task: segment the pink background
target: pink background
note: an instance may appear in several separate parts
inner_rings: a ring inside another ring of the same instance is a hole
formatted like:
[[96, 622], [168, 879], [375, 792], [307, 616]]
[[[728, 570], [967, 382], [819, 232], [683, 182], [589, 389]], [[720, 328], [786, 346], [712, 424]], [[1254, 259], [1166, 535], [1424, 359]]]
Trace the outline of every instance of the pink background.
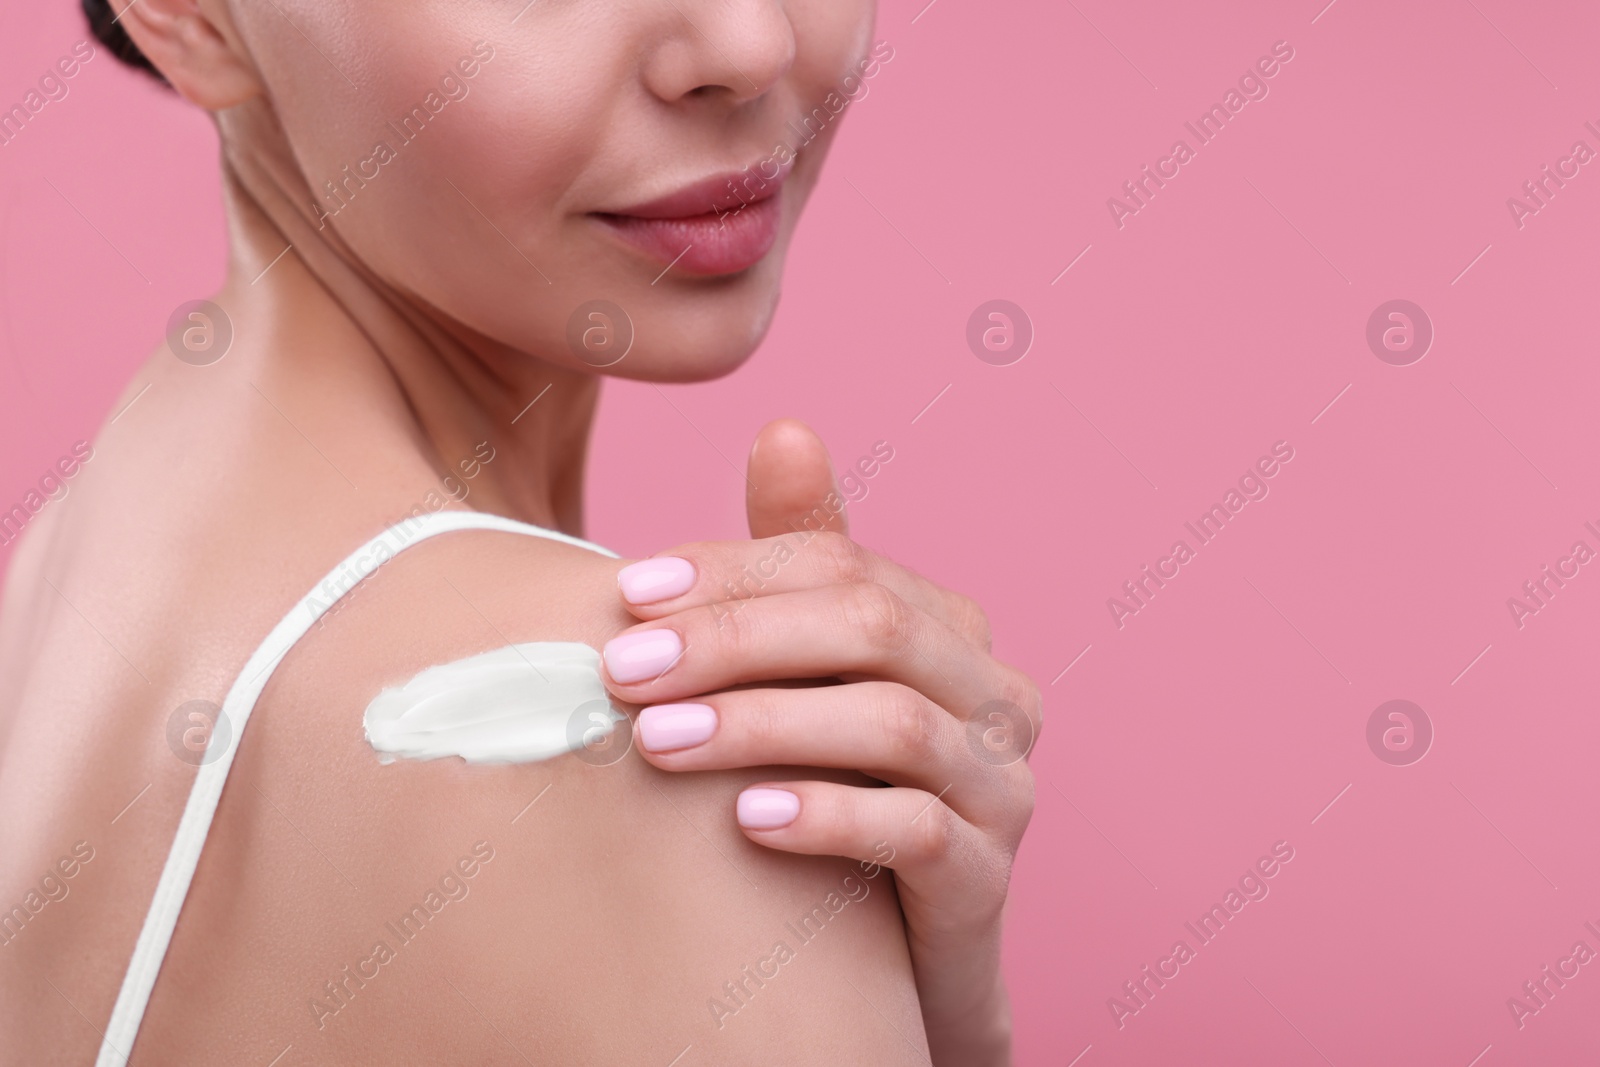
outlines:
[[[1600, 964], [1588, 966], [1519, 1031], [1505, 1001], [1600, 925], [1595, 686], [1600, 567], [1589, 566], [1519, 631], [1505, 601], [1600, 523], [1595, 296], [1600, 164], [1590, 164], [1519, 231], [1505, 201], [1600, 122], [1594, 5], [1486, 0], [1384, 4], [1365, 0], [1132, 4], [888, 0], [878, 30], [897, 52], [852, 112], [793, 250], [778, 325], [747, 369], [710, 386], [608, 388], [594, 457], [591, 536], [632, 555], [697, 537], [741, 535], [742, 459], [755, 429], [782, 413], [810, 419], [845, 464], [886, 438], [896, 451], [853, 514], [859, 538], [983, 601], [995, 621], [997, 652], [1027, 669], [1046, 691], [1048, 728], [1035, 755], [1039, 807], [1016, 872], [1006, 948], [1023, 1064], [1567, 1064], [1600, 1054]], [[207, 120], [100, 55], [0, 158], [0, 503], [8, 508], [79, 437], [90, 437], [175, 306], [216, 286], [224, 256], [212, 134]], [[1296, 449], [1271, 486], [1119, 631], [1105, 602], [1175, 540], [1279, 439]], [[1296, 850], [1271, 887], [1119, 1030], [1106, 1001], [1159, 957], [1278, 840]], [[1279, 39], [1296, 57], [1120, 231], [1105, 202], [1176, 139]], [[0, 103], [12, 102], [83, 34], [68, 0], [11, 11], [0, 47]], [[978, 361], [963, 340], [968, 314], [992, 297], [1022, 305], [1038, 333], [1026, 358], [1001, 368]], [[1368, 315], [1394, 297], [1421, 304], [1437, 331], [1427, 357], [1405, 368], [1380, 363], [1364, 341]], [[1394, 697], [1419, 703], [1437, 730], [1432, 750], [1411, 767], [1382, 763], [1365, 742], [1368, 716]]]

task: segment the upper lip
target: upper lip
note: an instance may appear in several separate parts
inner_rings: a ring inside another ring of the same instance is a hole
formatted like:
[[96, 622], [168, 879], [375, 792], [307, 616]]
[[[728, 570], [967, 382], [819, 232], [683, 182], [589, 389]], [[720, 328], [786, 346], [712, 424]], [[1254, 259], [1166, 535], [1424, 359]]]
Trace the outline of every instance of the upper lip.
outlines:
[[[646, 219], [670, 219], [687, 218], [714, 213], [722, 214], [741, 205], [754, 203], [770, 198], [778, 192], [794, 165], [793, 155], [787, 162], [778, 166], [769, 158], [738, 171], [727, 171], [690, 183], [665, 196], [624, 208], [597, 213]], [[763, 171], [771, 171], [775, 164], [778, 171], [769, 178]]]

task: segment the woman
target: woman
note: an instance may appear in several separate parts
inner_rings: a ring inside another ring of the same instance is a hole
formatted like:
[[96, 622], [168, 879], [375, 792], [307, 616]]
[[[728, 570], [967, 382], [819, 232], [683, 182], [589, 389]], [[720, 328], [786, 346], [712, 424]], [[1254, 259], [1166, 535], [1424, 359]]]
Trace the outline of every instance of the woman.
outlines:
[[[1000, 919], [1012, 857], [1033, 805], [1024, 753], [1037, 725], [1039, 694], [1023, 675], [990, 657], [986, 620], [973, 604], [849, 542], [822, 444], [801, 424], [776, 422], [759, 436], [749, 466], [751, 541], [689, 544], [630, 565], [581, 540], [583, 459], [602, 374], [661, 381], [709, 380], [749, 357], [775, 310], [783, 253], [837, 125], [805, 123], [874, 70], [870, 4], [716, 0], [375, 5], [357, 0], [143, 0], [85, 4], [100, 41], [215, 115], [232, 248], [227, 285], [208, 303], [181, 312], [75, 469], [72, 496], [34, 518], [12, 562], [0, 624], [5, 884], [29, 886], [0, 926], [7, 1062], [202, 1063], [1008, 1062], [1009, 1017], [998, 969]], [[575, 709], [582, 740], [549, 760], [397, 759], [376, 740], [373, 699], [430, 669], [496, 650], [535, 658], [558, 642], [603, 651], [590, 675], [637, 726]]]

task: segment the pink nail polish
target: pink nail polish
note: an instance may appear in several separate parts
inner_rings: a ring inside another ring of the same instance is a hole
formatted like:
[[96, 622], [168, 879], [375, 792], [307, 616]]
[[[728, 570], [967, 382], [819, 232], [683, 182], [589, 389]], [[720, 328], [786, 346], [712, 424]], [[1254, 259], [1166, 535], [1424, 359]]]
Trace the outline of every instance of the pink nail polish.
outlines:
[[683, 646], [678, 634], [670, 628], [657, 628], [622, 635], [607, 642], [602, 651], [607, 671], [616, 683], [630, 684], [659, 676], [683, 654]]
[[752, 788], [741, 792], [737, 799], [736, 811], [739, 824], [746, 829], [766, 830], [782, 828], [793, 822], [800, 812], [800, 801], [797, 795], [786, 790], [767, 788]]
[[617, 577], [620, 592], [628, 603], [637, 605], [650, 604], [682, 595], [694, 585], [697, 574], [692, 563], [684, 558], [667, 556], [648, 559], [628, 565], [619, 571]]
[[718, 723], [717, 712], [708, 705], [695, 703], [657, 705], [644, 708], [637, 718], [638, 739], [644, 748], [652, 752], [664, 752], [688, 748], [704, 743], [715, 733]]

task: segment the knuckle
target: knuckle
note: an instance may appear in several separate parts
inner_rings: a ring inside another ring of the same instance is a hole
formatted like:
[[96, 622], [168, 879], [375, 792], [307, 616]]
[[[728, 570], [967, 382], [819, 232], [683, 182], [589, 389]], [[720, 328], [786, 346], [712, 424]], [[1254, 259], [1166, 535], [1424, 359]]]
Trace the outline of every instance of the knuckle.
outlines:
[[684, 635], [686, 646], [698, 640], [716, 648], [719, 654], [741, 661], [747, 658], [755, 649], [758, 638], [757, 629], [757, 613], [749, 610], [746, 599], [732, 599], [713, 603], [707, 606], [707, 620]]
[[[752, 754], [768, 753], [777, 749], [782, 741], [783, 722], [781, 707], [764, 700], [749, 703], [724, 701], [724, 709], [736, 704], [738, 728], [734, 732], [742, 738], [742, 748]], [[719, 715], [727, 713], [719, 711]]]
[[872, 571], [869, 553], [847, 535], [833, 531], [824, 531], [815, 535], [811, 544], [819, 554], [820, 568], [831, 583], [850, 584], [868, 581]]
[[954, 604], [954, 615], [962, 632], [966, 633], [987, 652], [992, 649], [992, 626], [987, 614], [977, 601], [965, 595], [952, 593]]
[[882, 653], [896, 652], [907, 640], [908, 605], [890, 589], [877, 583], [867, 582], [848, 586], [847, 619], [852, 631], [860, 635], [873, 650]]
[[878, 718], [891, 766], [903, 768], [925, 766], [937, 756], [937, 736], [928, 701], [909, 687], [893, 683], [884, 683], [878, 695]]
[[955, 814], [949, 807], [929, 794], [924, 794], [928, 799], [919, 799], [918, 803], [927, 806], [911, 820], [906, 850], [914, 862], [921, 863], [935, 862], [945, 858], [950, 851], [955, 830]]
[[1037, 780], [1027, 761], [1021, 759], [1001, 769], [1000, 775], [992, 781], [993, 789], [987, 794], [980, 821], [985, 833], [987, 850], [1003, 854], [1008, 865], [1020, 845], [1034, 814], [1037, 795]]
[[1042, 726], [1042, 715], [1043, 701], [1040, 689], [1030, 676], [1015, 667], [1006, 666], [1006, 681], [1004, 687], [1005, 698], [1023, 711], [1033, 725], [1036, 734]]
[[1022, 770], [1015, 788], [1015, 798], [1011, 806], [1014, 824], [1013, 848], [1018, 843], [1030, 823], [1035, 810], [1036, 798], [1036, 779], [1026, 763], [1018, 763]]

